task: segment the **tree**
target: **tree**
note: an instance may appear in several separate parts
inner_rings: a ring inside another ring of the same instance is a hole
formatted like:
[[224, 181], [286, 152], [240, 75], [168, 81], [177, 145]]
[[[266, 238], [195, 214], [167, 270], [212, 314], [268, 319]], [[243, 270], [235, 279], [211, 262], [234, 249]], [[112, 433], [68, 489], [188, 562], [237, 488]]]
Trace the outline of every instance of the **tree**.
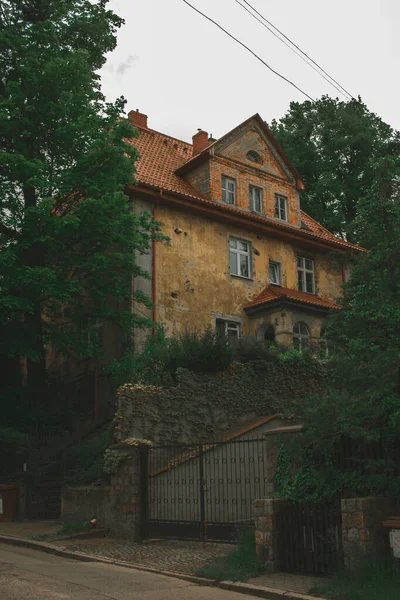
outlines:
[[[126, 333], [128, 340], [135, 325], [152, 326], [151, 321], [136, 318], [131, 311], [131, 277], [148, 276], [136, 263], [135, 254], [148, 252], [152, 239], [162, 239], [158, 223], [153, 222], [150, 213], [135, 213], [123, 189], [134, 182], [134, 163], [138, 156], [136, 149], [130, 142], [138, 133], [122, 115], [125, 103], [123, 98], [107, 104], [101, 92], [98, 71], [105, 61], [105, 54], [115, 48], [117, 30], [124, 22], [107, 8], [108, 0], [1, 0], [0, 6], [0, 354], [7, 358], [26, 357], [26, 375], [25, 414], [45, 426], [48, 413], [46, 351], [49, 346], [67, 356], [72, 351], [94, 357], [100, 350], [93, 334], [89, 346], [86, 340], [93, 327], [103, 323], [112, 323]], [[136, 298], [148, 303], [148, 299], [136, 293]]]
[[305, 183], [305, 191], [300, 193], [302, 208], [331, 231], [344, 237], [349, 241], [358, 242], [359, 238], [355, 221], [358, 202], [366, 197], [373, 182], [374, 170], [370, 165], [385, 154], [386, 144], [398, 138], [398, 133], [368, 109], [361, 99], [344, 102], [324, 96], [317, 101], [292, 102], [286, 115], [278, 121], [274, 120], [271, 125], [272, 131], [300, 173]]
[[[339, 495], [350, 489], [360, 494], [400, 494], [400, 474], [397, 463], [400, 446], [400, 155], [398, 146], [387, 147], [387, 154], [375, 163], [373, 183], [369, 192], [358, 204], [358, 213], [355, 223], [361, 242], [371, 250], [360, 255], [353, 269], [350, 281], [345, 285], [341, 311], [331, 317], [327, 331], [333, 346], [333, 353], [326, 392], [322, 397], [312, 399], [303, 406], [297, 406], [297, 413], [306, 426], [306, 430], [300, 441], [301, 451], [297, 448], [302, 464], [294, 480], [290, 480], [286, 493], [314, 500]], [[357, 440], [374, 451], [349, 462], [344, 471], [335, 459], [342, 438]]]

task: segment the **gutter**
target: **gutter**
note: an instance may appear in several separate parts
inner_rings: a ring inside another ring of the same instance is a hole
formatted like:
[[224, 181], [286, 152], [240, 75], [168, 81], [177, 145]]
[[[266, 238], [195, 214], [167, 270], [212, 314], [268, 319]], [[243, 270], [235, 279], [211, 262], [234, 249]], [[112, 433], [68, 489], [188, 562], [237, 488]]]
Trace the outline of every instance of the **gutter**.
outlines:
[[190, 209], [205, 213], [209, 216], [217, 212], [219, 217], [229, 221], [239, 222], [248, 229], [252, 229], [260, 232], [267, 232], [277, 238], [293, 241], [297, 241], [297, 243], [315, 247], [326, 252], [334, 250], [341, 252], [351, 251], [356, 252], [360, 252], [364, 250], [357, 247], [353, 248], [349, 248], [333, 242], [308, 235], [304, 232], [293, 227], [289, 231], [283, 228], [273, 227], [267, 222], [251, 218], [252, 214], [243, 213], [226, 210], [225, 206], [220, 207], [219, 204], [211, 200], [207, 201], [175, 192], [161, 190], [157, 187], [150, 184], [140, 183], [140, 185], [129, 188], [134, 192], [145, 194], [180, 205]]

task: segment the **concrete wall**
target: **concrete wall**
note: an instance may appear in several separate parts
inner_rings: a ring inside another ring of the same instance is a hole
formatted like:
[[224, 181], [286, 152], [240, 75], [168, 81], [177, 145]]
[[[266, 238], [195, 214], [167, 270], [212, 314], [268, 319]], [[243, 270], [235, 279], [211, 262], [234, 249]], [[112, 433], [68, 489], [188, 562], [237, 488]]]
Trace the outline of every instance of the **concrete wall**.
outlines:
[[98, 527], [109, 529], [119, 536], [138, 541], [141, 537], [141, 513], [142, 507], [141, 484], [141, 448], [115, 448], [114, 451], [123, 453], [127, 458], [119, 467], [119, 471], [111, 476], [111, 485], [97, 488], [91, 487], [67, 488], [62, 491], [61, 520], [66, 521], [88, 520], [96, 515], [98, 519]]

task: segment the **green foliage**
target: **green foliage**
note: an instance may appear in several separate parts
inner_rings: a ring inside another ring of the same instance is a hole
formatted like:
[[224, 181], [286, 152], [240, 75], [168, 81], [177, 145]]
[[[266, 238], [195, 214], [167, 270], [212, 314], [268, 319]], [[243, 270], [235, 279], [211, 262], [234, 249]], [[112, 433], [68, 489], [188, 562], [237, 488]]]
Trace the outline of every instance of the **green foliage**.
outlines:
[[[324, 393], [310, 396], [306, 403], [294, 402], [290, 408], [305, 425], [305, 430], [292, 454], [302, 465], [292, 482], [291, 494], [294, 500], [306, 493], [313, 499], [317, 495], [336, 497], [350, 493], [365, 495], [387, 495], [400, 496], [400, 476], [397, 463], [400, 445], [400, 162], [398, 150], [388, 146], [387, 156], [376, 163], [373, 183], [367, 196], [359, 202], [356, 222], [360, 237], [371, 250], [356, 257], [350, 281], [345, 285], [341, 311], [331, 316], [326, 332], [332, 342], [332, 351]], [[342, 438], [359, 441], [364, 444], [373, 444], [380, 449], [374, 458], [360, 457], [352, 461], [345, 470], [339, 469], [337, 459], [338, 447]]]
[[81, 441], [73, 445], [68, 451], [66, 455], [65, 476], [65, 481], [68, 485], [77, 486], [104, 481], [104, 456], [107, 449], [113, 442], [113, 425], [111, 424], [101, 433], [96, 433]]
[[73, 521], [75, 522], [62, 523], [61, 527], [57, 530], [56, 534], [59, 538], [59, 536], [67, 536], [85, 532], [90, 531], [91, 527], [89, 522], [83, 521]]
[[117, 473], [122, 463], [125, 462], [129, 455], [126, 453], [115, 451], [111, 449], [106, 449], [104, 457], [104, 464], [103, 469], [105, 473], [109, 475]]
[[[105, 326], [129, 340], [135, 326], [153, 326], [150, 320], [134, 315], [131, 310], [131, 277], [149, 277], [136, 262], [136, 255], [149, 251], [153, 239], [164, 239], [150, 214], [134, 212], [124, 189], [134, 183], [135, 163], [139, 153], [131, 142], [139, 133], [122, 115], [126, 103], [122, 97], [108, 104], [101, 92], [98, 71], [116, 45], [116, 32], [124, 21], [107, 8], [108, 0], [46, 0], [34, 2], [3, 0], [0, 13], [0, 135], [0, 353], [9, 358], [27, 357], [25, 410], [20, 410], [21, 430], [28, 429], [33, 434], [50, 430], [55, 424], [46, 422], [51, 399], [47, 393], [46, 348], [50, 347], [70, 362], [72, 358], [101, 358], [105, 365], [110, 358], [103, 350], [99, 333]], [[150, 304], [143, 294], [135, 293], [135, 300]]]
[[212, 579], [218, 582], [225, 580], [232, 581], [242, 581], [246, 582], [249, 578], [258, 576], [264, 574], [264, 569], [256, 552], [254, 530], [250, 528], [240, 531], [237, 545], [233, 551], [224, 557], [215, 559], [212, 563], [198, 570], [195, 575]]
[[385, 153], [387, 144], [399, 137], [398, 133], [368, 109], [361, 99], [344, 102], [324, 96], [316, 101], [292, 102], [286, 115], [278, 121], [272, 121], [271, 129], [289, 157], [300, 173], [305, 183], [305, 191], [301, 193], [301, 204], [303, 209], [319, 222], [331, 231], [344, 236], [350, 241], [359, 241], [358, 227], [355, 221], [358, 202], [367, 196], [374, 181], [374, 162]]
[[309, 590], [314, 595], [340, 600], [397, 600], [399, 596], [400, 582], [400, 572], [394, 568], [390, 561], [385, 561], [380, 558], [376, 558], [373, 560], [365, 561], [355, 570], [351, 572], [345, 571], [338, 574], [331, 583]]
[[216, 373], [226, 370], [232, 360], [232, 353], [231, 348], [224, 336], [219, 335], [210, 328], [208, 328], [203, 332], [186, 332], [178, 338], [173, 338], [169, 340], [165, 350], [162, 354], [161, 359], [166, 369], [171, 375], [175, 374], [178, 368], [184, 368], [193, 372], [208, 373]]

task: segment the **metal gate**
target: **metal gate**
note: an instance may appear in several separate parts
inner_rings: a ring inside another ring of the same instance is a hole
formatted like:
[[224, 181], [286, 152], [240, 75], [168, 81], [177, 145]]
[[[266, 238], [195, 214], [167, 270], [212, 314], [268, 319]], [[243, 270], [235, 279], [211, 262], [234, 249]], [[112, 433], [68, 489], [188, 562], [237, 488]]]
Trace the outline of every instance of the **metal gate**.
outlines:
[[341, 509], [340, 502], [327, 504], [286, 504], [282, 506], [279, 517], [280, 564], [283, 571], [319, 574], [332, 574], [343, 564], [341, 524]]
[[264, 439], [251, 439], [246, 440], [179, 446], [164, 446], [152, 447], [148, 452], [147, 481], [147, 499], [143, 525], [143, 536], [152, 538], [165, 537], [220, 541], [235, 541], [240, 526], [253, 525], [252, 500], [266, 496], [267, 489], [267, 470]]

